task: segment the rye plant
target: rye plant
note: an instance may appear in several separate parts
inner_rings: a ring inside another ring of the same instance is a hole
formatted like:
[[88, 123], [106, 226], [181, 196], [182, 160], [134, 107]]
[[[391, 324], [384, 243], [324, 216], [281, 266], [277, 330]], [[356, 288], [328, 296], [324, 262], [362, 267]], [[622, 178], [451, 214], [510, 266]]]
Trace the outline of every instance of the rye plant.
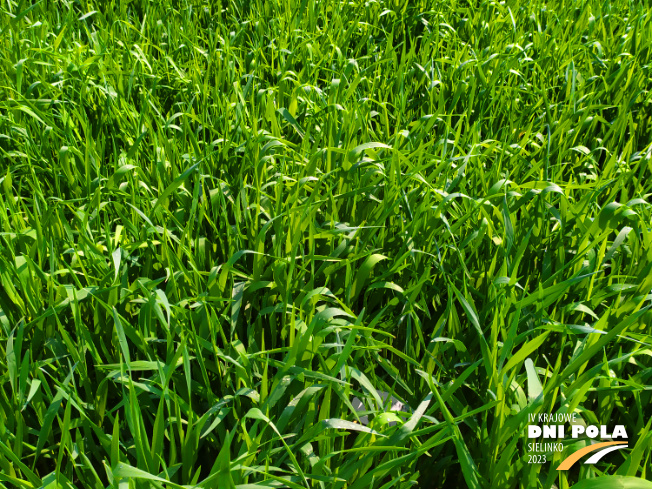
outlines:
[[[6, 0], [0, 12], [0, 488], [405, 489], [411, 487], [527, 488], [615, 487], [651, 488], [652, 181], [652, 22], [647, 3], [627, 0], [450, 0], [306, 0], [158, 1]], [[568, 452], [550, 454], [547, 464], [528, 464], [525, 434], [529, 414], [576, 413], [588, 424], [625, 425], [630, 448], [562, 473], [554, 469], [566, 454], [591, 440], [564, 440]]]

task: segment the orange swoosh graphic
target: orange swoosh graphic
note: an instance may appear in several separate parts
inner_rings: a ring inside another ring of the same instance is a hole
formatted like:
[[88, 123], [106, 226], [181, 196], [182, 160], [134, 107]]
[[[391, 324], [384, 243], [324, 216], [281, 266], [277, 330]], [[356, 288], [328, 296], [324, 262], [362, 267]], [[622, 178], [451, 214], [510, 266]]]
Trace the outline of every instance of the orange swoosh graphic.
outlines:
[[558, 466], [557, 470], [568, 470], [576, 462], [585, 455], [589, 453], [600, 449], [608, 446], [619, 445], [626, 445], [628, 442], [604, 442], [602, 443], [593, 444], [578, 450], [569, 456]]

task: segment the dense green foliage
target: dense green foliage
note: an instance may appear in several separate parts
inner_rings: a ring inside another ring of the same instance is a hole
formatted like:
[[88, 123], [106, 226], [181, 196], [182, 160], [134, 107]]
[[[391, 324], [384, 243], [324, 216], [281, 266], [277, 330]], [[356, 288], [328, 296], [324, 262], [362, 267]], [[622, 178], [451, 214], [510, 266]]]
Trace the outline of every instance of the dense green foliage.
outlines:
[[[608, 475], [599, 487], [641, 487], [651, 478], [652, 315], [651, 96], [652, 23], [643, 1], [424, 1], [240, 0], [226, 4], [172, 0], [99, 3], [66, 0], [6, 1], [0, 17], [0, 488], [273, 487], [339, 489], [431, 487], [564, 488], [579, 480]], [[564, 455], [588, 442], [567, 440], [567, 452], [550, 454], [546, 465], [527, 464], [524, 430], [530, 413], [576, 413], [589, 424], [625, 424], [631, 445], [597, 463], [558, 473], [555, 468]], [[391, 413], [380, 402], [378, 391], [388, 391], [411, 406], [413, 413]], [[362, 425], [350, 401], [355, 397], [366, 400], [370, 424]]]

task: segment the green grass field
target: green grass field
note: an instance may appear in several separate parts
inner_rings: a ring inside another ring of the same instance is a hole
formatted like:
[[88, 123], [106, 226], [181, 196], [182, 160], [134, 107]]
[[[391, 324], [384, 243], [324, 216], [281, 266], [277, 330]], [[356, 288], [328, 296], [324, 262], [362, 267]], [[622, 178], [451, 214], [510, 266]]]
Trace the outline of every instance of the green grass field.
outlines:
[[[626, 1], [324, 0], [146, 1], [6, 0], [0, 10], [0, 488], [388, 489], [393, 488], [617, 488], [652, 488], [652, 160], [652, 15], [644, 2]], [[548, 453], [546, 464], [528, 464], [527, 429], [530, 414], [575, 414], [587, 424], [624, 425], [630, 445], [592, 465], [579, 463], [566, 472], [555, 469], [566, 456], [592, 440], [564, 439], [564, 451]], [[386, 392], [412, 408], [407, 412], [390, 412]], [[365, 410], [354, 409], [354, 398], [364, 401]]]

